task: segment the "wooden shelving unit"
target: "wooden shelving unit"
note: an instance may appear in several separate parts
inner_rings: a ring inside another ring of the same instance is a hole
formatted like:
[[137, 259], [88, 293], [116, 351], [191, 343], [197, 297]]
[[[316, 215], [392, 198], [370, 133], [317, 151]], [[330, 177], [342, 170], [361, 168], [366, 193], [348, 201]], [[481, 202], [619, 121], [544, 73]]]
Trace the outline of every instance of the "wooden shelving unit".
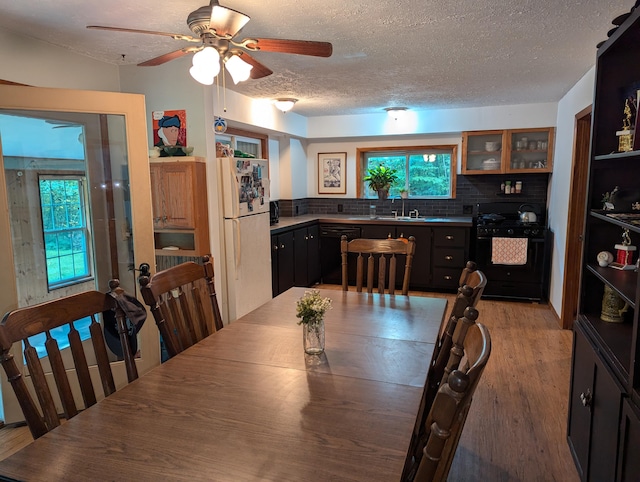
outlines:
[[[640, 226], [618, 214], [640, 212], [633, 209], [633, 203], [640, 201], [640, 188], [637, 181], [640, 175], [640, 151], [618, 152], [618, 138], [615, 132], [621, 130], [626, 96], [640, 86], [640, 65], [637, 60], [640, 37], [640, 10], [634, 10], [598, 50], [594, 98], [589, 180], [587, 198], [588, 208], [585, 225], [580, 304], [574, 327], [574, 344], [568, 420], [568, 439], [575, 463], [582, 480], [600, 480], [623, 481], [640, 480], [640, 460], [637, 456], [640, 439], [640, 352], [638, 311], [639, 295], [638, 272], [599, 266], [595, 260], [600, 250], [615, 253], [615, 245], [621, 243], [624, 230], [628, 230], [633, 245], [640, 245]], [[623, 305], [621, 322], [613, 323], [601, 319], [615, 305]], [[603, 194], [611, 191], [617, 186], [619, 190], [614, 202], [614, 210], [603, 211]], [[604, 297], [606, 287], [612, 291], [615, 303]]]

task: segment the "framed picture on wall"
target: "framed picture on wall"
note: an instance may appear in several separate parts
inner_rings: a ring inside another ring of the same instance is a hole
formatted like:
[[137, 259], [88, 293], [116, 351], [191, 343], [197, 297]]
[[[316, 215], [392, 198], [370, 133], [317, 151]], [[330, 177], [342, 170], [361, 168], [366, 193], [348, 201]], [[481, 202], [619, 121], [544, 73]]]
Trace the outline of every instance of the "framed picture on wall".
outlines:
[[318, 153], [318, 194], [346, 194], [346, 152], [341, 152], [337, 153]]

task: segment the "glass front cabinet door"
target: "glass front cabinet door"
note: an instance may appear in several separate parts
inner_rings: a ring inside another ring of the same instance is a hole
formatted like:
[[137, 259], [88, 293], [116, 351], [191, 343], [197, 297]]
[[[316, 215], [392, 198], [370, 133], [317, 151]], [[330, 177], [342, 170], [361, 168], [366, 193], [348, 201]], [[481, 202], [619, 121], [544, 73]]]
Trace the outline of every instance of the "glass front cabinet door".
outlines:
[[529, 129], [509, 130], [507, 136], [509, 141], [507, 154], [508, 160], [506, 164], [506, 172], [551, 172], [552, 169], [553, 135], [554, 128], [541, 128], [539, 129]]
[[485, 131], [463, 132], [462, 167], [462, 174], [494, 174], [504, 172], [504, 157], [505, 131], [497, 130], [499, 131]]

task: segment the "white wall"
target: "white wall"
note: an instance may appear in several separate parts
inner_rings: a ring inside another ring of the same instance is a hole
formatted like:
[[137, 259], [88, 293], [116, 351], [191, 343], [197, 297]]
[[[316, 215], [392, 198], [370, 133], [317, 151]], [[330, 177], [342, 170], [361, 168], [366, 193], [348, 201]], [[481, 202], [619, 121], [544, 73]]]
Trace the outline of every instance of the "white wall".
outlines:
[[558, 102], [556, 141], [554, 152], [554, 167], [550, 186], [549, 207], [549, 225], [554, 234], [551, 274], [550, 302], [557, 314], [561, 314], [563, 301], [562, 296], [564, 277], [566, 234], [568, 215], [569, 194], [573, 176], [572, 165], [574, 142], [575, 116], [592, 103], [595, 78], [595, 66]]
[[54, 46], [48, 43], [36, 40], [0, 29], [0, 64], [2, 68], [1, 79], [34, 86], [45, 87], [90, 90], [111, 91], [118, 92], [120, 87], [118, 67], [75, 54], [68, 50]]

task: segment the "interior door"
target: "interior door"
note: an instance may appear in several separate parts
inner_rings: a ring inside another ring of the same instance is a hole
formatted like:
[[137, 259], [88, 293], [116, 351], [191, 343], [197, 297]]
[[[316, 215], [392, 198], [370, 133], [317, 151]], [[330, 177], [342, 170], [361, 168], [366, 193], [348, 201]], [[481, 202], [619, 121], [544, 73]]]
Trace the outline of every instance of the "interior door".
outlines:
[[[107, 292], [109, 279], [116, 278], [127, 292], [137, 295], [135, 266], [145, 261], [155, 266], [149, 169], [144, 100], [142, 95], [79, 91], [0, 85], [0, 247], [0, 270], [3, 274], [3, 288], [0, 292], [0, 317], [10, 310], [91, 289]], [[140, 375], [160, 363], [160, 350], [157, 330], [151, 321], [147, 321], [138, 336], [139, 354], [136, 361]], [[0, 391], [5, 422], [12, 423], [24, 419], [12, 390], [3, 372], [0, 377]], [[117, 387], [127, 384], [124, 364], [114, 354], [112, 363]], [[13, 354], [17, 362], [22, 363], [22, 347], [15, 344]]]

